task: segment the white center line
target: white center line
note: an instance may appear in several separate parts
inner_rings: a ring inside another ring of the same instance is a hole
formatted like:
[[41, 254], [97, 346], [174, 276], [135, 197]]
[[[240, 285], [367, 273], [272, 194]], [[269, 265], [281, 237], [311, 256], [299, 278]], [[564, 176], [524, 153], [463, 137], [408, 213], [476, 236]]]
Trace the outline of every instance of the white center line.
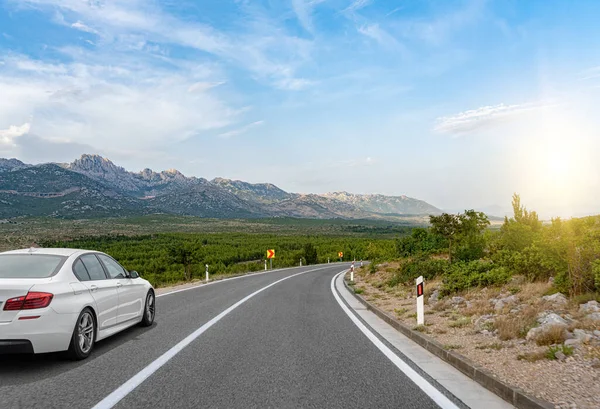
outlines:
[[367, 328], [350, 310], [341, 299], [335, 288], [335, 281], [344, 271], [335, 275], [331, 281], [331, 291], [339, 305], [352, 321], [367, 337], [388, 359], [410, 379], [438, 405], [443, 409], [459, 409], [456, 405], [401, 359]]
[[237, 302], [210, 320], [147, 366], [118, 388], [92, 408], [95, 409], [108, 409], [112, 408], [159, 369], [212, 326], [238, 307], [253, 297], [271, 287], [281, 282], [300, 275], [328, 268], [327, 266], [298, 273], [297, 273], [274, 282], [256, 291]]

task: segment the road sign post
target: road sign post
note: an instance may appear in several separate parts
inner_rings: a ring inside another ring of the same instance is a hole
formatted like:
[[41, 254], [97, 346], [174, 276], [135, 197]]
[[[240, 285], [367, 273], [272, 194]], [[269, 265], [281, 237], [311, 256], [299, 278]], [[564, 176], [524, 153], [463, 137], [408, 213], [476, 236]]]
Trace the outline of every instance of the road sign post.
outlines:
[[210, 281], [209, 280], [209, 265], [207, 264], [205, 265], [206, 269], [206, 282]]
[[424, 325], [424, 280], [422, 275], [416, 279], [417, 301], [417, 325]]
[[340, 257], [340, 262], [344, 261], [343, 260], [343, 252], [339, 252], [338, 255], [339, 259]]

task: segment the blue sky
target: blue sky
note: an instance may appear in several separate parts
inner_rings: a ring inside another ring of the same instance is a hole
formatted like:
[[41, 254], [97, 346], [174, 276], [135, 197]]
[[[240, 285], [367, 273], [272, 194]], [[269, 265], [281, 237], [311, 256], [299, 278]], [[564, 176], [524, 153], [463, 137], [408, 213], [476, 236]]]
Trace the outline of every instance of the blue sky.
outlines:
[[512, 192], [520, 192], [525, 203], [546, 216], [597, 213], [600, 208], [600, 166], [596, 158], [600, 145], [600, 1], [509, 0], [432, 0], [410, 1], [356, 0], [112, 0], [0, 0], [0, 157], [17, 157], [27, 162], [70, 161], [83, 153], [100, 153], [130, 170], [176, 168], [186, 174], [210, 178], [217, 176], [277, 184], [288, 191], [319, 193], [340, 190], [418, 197], [444, 209], [509, 207]]

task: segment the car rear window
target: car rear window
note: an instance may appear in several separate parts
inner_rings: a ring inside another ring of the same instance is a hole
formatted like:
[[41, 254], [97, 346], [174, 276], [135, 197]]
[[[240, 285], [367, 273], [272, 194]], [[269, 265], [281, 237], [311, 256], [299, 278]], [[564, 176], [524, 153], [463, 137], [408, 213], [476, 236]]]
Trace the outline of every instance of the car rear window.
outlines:
[[60, 268], [67, 258], [62, 256], [52, 255], [30, 254], [0, 254], [0, 279], [41, 278], [46, 278], [54, 275]]

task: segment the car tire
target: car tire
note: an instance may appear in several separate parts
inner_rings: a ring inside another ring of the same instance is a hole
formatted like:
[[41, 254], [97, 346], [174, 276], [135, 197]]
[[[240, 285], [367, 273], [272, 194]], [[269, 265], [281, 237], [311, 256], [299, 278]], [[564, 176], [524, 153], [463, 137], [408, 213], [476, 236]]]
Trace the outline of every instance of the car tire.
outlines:
[[140, 325], [143, 327], [148, 327], [152, 325], [154, 321], [155, 315], [155, 305], [156, 301], [154, 292], [150, 290], [147, 294], [145, 304], [143, 316]]
[[69, 348], [67, 353], [70, 359], [75, 360], [82, 360], [88, 358], [94, 348], [96, 337], [96, 321], [93, 313], [90, 308], [85, 308], [80, 314], [76, 322]]

